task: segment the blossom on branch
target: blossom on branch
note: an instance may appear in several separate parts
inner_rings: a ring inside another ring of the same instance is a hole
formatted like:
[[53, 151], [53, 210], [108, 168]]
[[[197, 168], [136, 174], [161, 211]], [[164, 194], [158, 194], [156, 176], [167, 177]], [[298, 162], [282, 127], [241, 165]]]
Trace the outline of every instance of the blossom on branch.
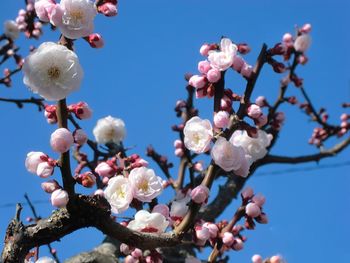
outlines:
[[162, 214], [156, 212], [154, 213], [149, 213], [148, 211], [144, 210], [139, 210], [135, 215], [135, 219], [129, 222], [129, 223], [127, 227], [133, 230], [142, 232], [151, 233], [155, 233], [159, 234], [164, 233], [169, 224], [169, 223], [166, 219]]
[[123, 120], [116, 118], [111, 117], [113, 116], [108, 116], [106, 117], [98, 120], [98, 121], [94, 129], [93, 128], [93, 133], [97, 142], [100, 144], [113, 143], [120, 143], [125, 137], [126, 133], [125, 124]]
[[211, 124], [209, 120], [203, 120], [197, 116], [195, 116], [190, 119], [190, 120], [186, 122], [184, 129], [184, 143], [187, 149], [191, 150], [196, 153], [201, 153], [205, 152], [209, 150], [211, 140], [213, 136], [213, 133]]
[[210, 50], [208, 53], [208, 59], [212, 67], [217, 69], [221, 71], [224, 71], [231, 67], [232, 63], [233, 65], [234, 58], [237, 53], [237, 45], [233, 44], [231, 40], [227, 38], [222, 38], [220, 44], [220, 51], [216, 50]]

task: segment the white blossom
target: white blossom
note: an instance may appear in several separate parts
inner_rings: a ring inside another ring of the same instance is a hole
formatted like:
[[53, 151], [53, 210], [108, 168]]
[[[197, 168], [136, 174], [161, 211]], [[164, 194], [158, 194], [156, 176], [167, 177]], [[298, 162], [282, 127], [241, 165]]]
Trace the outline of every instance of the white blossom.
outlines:
[[311, 39], [310, 35], [306, 34], [301, 34], [303, 35], [298, 36], [295, 41], [294, 43], [294, 47], [296, 51], [303, 52], [304, 52], [310, 47], [311, 43]]
[[96, 7], [92, 1], [88, 0], [61, 0], [60, 7], [63, 12], [61, 20], [55, 21], [54, 23], [60, 30], [62, 34], [68, 38], [73, 39], [77, 39], [81, 37], [85, 37], [93, 33], [94, 25], [94, 19], [97, 13]]
[[77, 55], [66, 47], [52, 42], [46, 42], [42, 44], [26, 58], [23, 67], [24, 77], [23, 82], [34, 92], [46, 99], [56, 101], [64, 98], [73, 91], [77, 90], [79, 87], [83, 76], [83, 72], [78, 59]]
[[185, 216], [189, 209], [188, 204], [191, 201], [190, 190], [185, 196], [180, 190], [177, 194], [176, 198], [173, 202], [172, 200], [170, 211], [170, 217], [174, 219], [177, 218], [182, 218]]
[[6, 20], [4, 24], [4, 32], [5, 36], [13, 40], [17, 39], [19, 37], [20, 31], [16, 22], [12, 20]]
[[271, 134], [267, 134], [266, 132], [262, 130], [258, 130], [258, 134], [257, 138], [253, 138], [249, 136], [248, 135], [246, 131], [238, 130], [239, 131], [235, 131], [230, 140], [230, 142], [237, 146], [242, 146], [246, 153], [252, 157], [251, 162], [255, 162], [255, 161], [264, 157], [267, 153], [267, 149], [266, 149], [270, 144], [273, 137]]
[[234, 58], [237, 53], [237, 45], [233, 44], [231, 40], [227, 38], [223, 38], [221, 41], [220, 46], [220, 51], [216, 50], [212, 50], [208, 52], [208, 59], [212, 67], [217, 69], [221, 71], [224, 71], [233, 65]]
[[186, 122], [183, 132], [184, 132], [184, 143], [187, 149], [191, 150], [196, 153], [201, 153], [206, 152], [209, 148], [211, 140], [213, 136], [212, 126], [209, 120], [203, 120], [197, 116], [195, 116], [190, 119], [190, 120]]
[[245, 158], [244, 150], [240, 147], [235, 146], [224, 138], [223, 137], [219, 137], [215, 143], [211, 151], [211, 155], [215, 163], [219, 166], [224, 170], [228, 172], [234, 170], [238, 170], [241, 166]]
[[97, 142], [101, 144], [104, 144], [112, 142], [115, 143], [120, 143], [125, 137], [126, 133], [125, 124], [123, 120], [109, 116], [106, 117], [98, 120], [98, 121], [94, 129], [93, 128], [93, 133]]
[[162, 179], [154, 174], [154, 170], [143, 167], [138, 167], [140, 168], [135, 168], [130, 172], [129, 177], [130, 184], [132, 185], [134, 198], [135, 198], [143, 202], [150, 202], [161, 193], [163, 189], [162, 186]]
[[166, 219], [162, 214], [156, 212], [154, 213], [149, 213], [148, 211], [144, 210], [139, 210], [135, 215], [135, 219], [129, 222], [128, 227], [129, 228], [133, 230], [142, 232], [155, 233], [159, 234], [164, 233], [169, 224], [169, 223]]
[[110, 179], [106, 188], [104, 191], [104, 195], [107, 200], [111, 206], [113, 214], [114, 213], [121, 213], [126, 210], [128, 209], [129, 205], [133, 199], [132, 187], [128, 179], [120, 175]]
[[34, 262], [36, 263], [56, 263], [56, 261], [49, 257], [40, 257], [39, 259]]

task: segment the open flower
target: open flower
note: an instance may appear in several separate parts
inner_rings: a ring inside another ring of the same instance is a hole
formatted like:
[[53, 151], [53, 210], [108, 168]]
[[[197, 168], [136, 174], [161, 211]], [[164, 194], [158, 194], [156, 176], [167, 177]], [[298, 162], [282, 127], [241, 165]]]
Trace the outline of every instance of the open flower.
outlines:
[[129, 228], [136, 231], [151, 233], [157, 233], [159, 234], [165, 232], [166, 228], [168, 227], [169, 223], [166, 219], [162, 214], [156, 212], [154, 213], [149, 213], [148, 211], [144, 210], [139, 210], [135, 215], [135, 219], [129, 222], [128, 227]]
[[93, 128], [93, 133], [97, 142], [101, 144], [104, 144], [112, 142], [115, 143], [119, 143], [124, 139], [126, 132], [125, 128], [125, 124], [123, 120], [116, 118], [111, 117], [113, 116], [108, 116], [106, 117], [98, 120], [98, 121], [94, 129]]
[[201, 153], [206, 152], [209, 148], [211, 140], [213, 136], [212, 126], [209, 120], [203, 120], [197, 116], [196, 116], [187, 121], [184, 128], [184, 143], [187, 149], [194, 151], [196, 153]]
[[163, 189], [162, 186], [162, 181], [160, 177], [156, 176], [153, 170], [145, 167], [138, 167], [140, 168], [135, 168], [130, 172], [129, 177], [129, 181], [133, 188], [133, 194], [135, 198], [143, 202], [150, 202], [161, 193]]
[[217, 69], [221, 71], [224, 71], [229, 68], [233, 64], [234, 58], [237, 52], [238, 47], [234, 44], [233, 44], [231, 40], [227, 38], [223, 38], [221, 41], [220, 46], [220, 51], [216, 50], [212, 50], [208, 52], [208, 59], [212, 67]]
[[31, 53], [25, 60], [23, 67], [24, 77], [23, 81], [33, 92], [38, 94], [47, 100], [51, 100], [56, 101], [64, 98], [73, 91], [77, 90], [79, 87], [83, 76], [83, 72], [78, 59], [77, 55], [66, 47], [52, 42], [45, 42], [39, 46], [39, 48]]
[[97, 13], [96, 7], [92, 1], [88, 0], [61, 0], [60, 4], [55, 6], [55, 10], [52, 11], [51, 23], [58, 27], [63, 35], [68, 38], [73, 39], [77, 39], [81, 37], [86, 37], [93, 33], [94, 25], [94, 19]]
[[113, 214], [114, 213], [121, 213], [127, 209], [133, 198], [132, 189], [132, 187], [128, 179], [120, 175], [112, 178], [108, 181], [108, 185], [104, 191], [104, 196], [110, 204], [112, 209]]

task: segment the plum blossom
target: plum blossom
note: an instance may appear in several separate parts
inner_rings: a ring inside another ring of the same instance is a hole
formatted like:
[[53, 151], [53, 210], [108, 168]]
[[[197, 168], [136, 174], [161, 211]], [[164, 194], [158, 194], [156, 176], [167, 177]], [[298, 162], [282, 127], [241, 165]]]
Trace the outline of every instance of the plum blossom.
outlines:
[[94, 129], [93, 128], [93, 133], [97, 142], [101, 144], [112, 143], [120, 143], [125, 137], [126, 133], [125, 124], [123, 120], [109, 116], [106, 117], [98, 120], [98, 121]]
[[19, 36], [20, 31], [16, 22], [11, 20], [6, 20], [4, 24], [4, 33], [7, 38], [14, 40], [18, 38]]
[[191, 198], [190, 196], [186, 194], [185, 196], [177, 196], [176, 200], [172, 201], [170, 211], [170, 217], [174, 220], [181, 218], [183, 218], [186, 214], [189, 208], [188, 205], [189, 201], [190, 203]]
[[239, 130], [234, 132], [230, 140], [231, 143], [236, 146], [241, 146], [247, 154], [251, 156], [252, 157], [251, 161], [254, 162], [259, 159], [263, 158], [267, 153], [267, 149], [266, 149], [270, 144], [273, 137], [271, 134], [267, 134], [266, 132], [262, 130], [258, 130], [257, 137], [258, 138], [253, 138], [248, 135], [246, 131]]
[[78, 59], [77, 55], [66, 47], [52, 42], [45, 42], [34, 51], [25, 59], [23, 66], [24, 77], [23, 80], [24, 84], [28, 86], [31, 91], [38, 94], [47, 100], [57, 101], [62, 99], [72, 92], [79, 88], [83, 76], [83, 72]]
[[215, 127], [220, 128], [226, 128], [228, 126], [229, 122], [230, 114], [226, 111], [220, 111], [216, 113], [215, 112], [214, 119], [214, 123]]
[[35, 9], [35, 12], [39, 19], [44, 22], [50, 22], [50, 19], [49, 14], [51, 11], [55, 6], [55, 1], [51, 0], [36, 0], [34, 5]]
[[46, 160], [48, 157], [45, 153], [41, 152], [33, 152], [33, 151], [28, 153], [25, 162], [25, 166], [27, 170], [31, 173], [32, 173], [36, 174], [38, 165]]
[[263, 260], [261, 256], [257, 254], [253, 255], [251, 259], [252, 263], [263, 263]]
[[193, 86], [194, 88], [199, 89], [203, 88], [207, 83], [207, 81], [205, 77], [204, 76], [194, 75], [189, 79], [189, 85]]
[[64, 128], [60, 128], [56, 130], [51, 134], [50, 144], [52, 148], [55, 152], [62, 153], [67, 152], [73, 144], [74, 142], [74, 138], [72, 134], [68, 129]]
[[209, 188], [203, 185], [200, 185], [196, 187], [191, 191], [191, 197], [192, 201], [198, 204], [203, 204], [208, 199], [209, 193]]
[[306, 34], [301, 34], [303, 35], [298, 36], [295, 41], [294, 43], [294, 47], [296, 51], [300, 52], [304, 52], [310, 47], [311, 43], [311, 39], [310, 35]]
[[155, 233], [159, 234], [164, 233], [169, 224], [169, 223], [166, 219], [162, 214], [156, 212], [154, 213], [149, 213], [148, 211], [144, 210], [139, 210], [135, 215], [135, 219], [129, 222], [128, 226], [127, 227], [133, 230], [143, 232], [151, 233]]
[[219, 166], [224, 170], [228, 172], [234, 170], [236, 170], [240, 168], [242, 164], [242, 161], [245, 157], [243, 148], [234, 145], [222, 137], [219, 137], [213, 147], [211, 151], [211, 155], [215, 163]]
[[228, 69], [233, 64], [234, 58], [237, 53], [237, 45], [233, 44], [231, 40], [227, 38], [223, 38], [220, 43], [220, 51], [216, 50], [212, 50], [208, 52], [208, 59], [212, 67], [217, 69], [221, 71], [224, 71]]
[[95, 171], [99, 176], [106, 177], [111, 177], [115, 175], [117, 171], [115, 165], [114, 165], [110, 162], [106, 161], [108, 162], [103, 162], [99, 163], [95, 169]]
[[42, 162], [38, 164], [36, 172], [37, 175], [42, 178], [46, 178], [52, 175], [54, 171], [54, 167], [51, 163], [47, 162]]
[[117, 214], [123, 212], [128, 209], [129, 205], [133, 199], [132, 186], [127, 178], [124, 177], [120, 175], [110, 179], [106, 188], [104, 191], [104, 195], [107, 200], [110, 204], [112, 209], [112, 212]]
[[81, 37], [86, 37], [93, 33], [94, 25], [94, 19], [97, 13], [96, 7], [92, 1], [88, 0], [61, 0], [60, 4], [55, 6], [54, 10], [50, 12], [52, 12], [50, 22], [59, 28], [62, 34], [66, 37], [70, 39], [77, 39]]
[[60, 187], [57, 181], [55, 180], [51, 180], [46, 182], [41, 183], [41, 188], [47, 193], [51, 193], [60, 188]]
[[74, 142], [80, 146], [84, 145], [86, 143], [88, 139], [87, 135], [83, 129], [78, 129], [76, 130], [75, 130], [73, 134], [74, 140]]
[[34, 262], [36, 263], [56, 263], [56, 261], [49, 257], [40, 257], [39, 259]]
[[202, 153], [208, 151], [210, 144], [211, 140], [213, 136], [212, 126], [209, 120], [203, 120], [197, 116], [195, 116], [190, 119], [190, 120], [186, 122], [184, 129], [184, 143], [187, 149], [191, 150], [196, 153]]
[[257, 217], [261, 214], [261, 210], [259, 206], [256, 204], [252, 202], [252, 203], [247, 204], [246, 208], [245, 209], [246, 214], [251, 217], [253, 218]]
[[52, 191], [51, 198], [51, 204], [54, 206], [61, 208], [66, 206], [69, 200], [69, 197], [67, 192], [61, 189], [58, 189], [53, 192]]
[[129, 175], [129, 181], [133, 188], [133, 194], [135, 198], [143, 202], [150, 202], [161, 193], [163, 189], [162, 186], [162, 179], [154, 174], [154, 170], [143, 167], [132, 169]]

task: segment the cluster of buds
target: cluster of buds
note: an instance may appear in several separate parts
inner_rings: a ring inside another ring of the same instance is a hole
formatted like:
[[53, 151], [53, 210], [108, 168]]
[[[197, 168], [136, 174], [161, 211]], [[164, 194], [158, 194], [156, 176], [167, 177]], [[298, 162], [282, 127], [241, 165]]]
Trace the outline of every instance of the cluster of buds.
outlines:
[[174, 152], [176, 156], [181, 157], [184, 155], [185, 147], [182, 141], [178, 139], [174, 141], [175, 152], [174, 150]]
[[43, 24], [39, 21], [37, 19], [33, 0], [29, 0], [27, 5], [25, 9], [20, 9], [17, 16], [16, 21], [19, 30], [23, 32], [27, 38], [33, 38], [38, 39], [42, 34], [42, 28]]
[[141, 249], [137, 248], [133, 248], [125, 244], [121, 244], [120, 249], [121, 252], [126, 256], [124, 260], [125, 263], [137, 263], [141, 262], [150, 263], [159, 263], [163, 262], [163, 258], [159, 251], [155, 249], [142, 251]]
[[40, 177], [42, 178], [46, 178], [52, 175], [54, 171], [54, 168], [57, 164], [57, 160], [56, 162], [53, 158], [52, 160], [48, 155], [43, 153], [44, 152], [30, 152], [29, 154], [28, 152], [25, 162], [26, 169], [31, 173], [35, 174]]
[[251, 104], [247, 109], [247, 116], [254, 120], [255, 125], [260, 128], [267, 124], [268, 120], [268, 119], [267, 115], [264, 115], [261, 107], [257, 104]]
[[207, 222], [197, 222], [197, 223], [194, 228], [194, 240], [196, 245], [201, 247], [205, 245], [208, 240], [212, 245], [216, 243], [215, 242], [217, 238], [219, 233], [219, 229], [217, 225], [213, 223]]
[[[77, 102], [79, 103], [72, 104], [67, 107], [68, 112], [74, 114], [79, 120], [87, 119], [91, 118], [92, 114], [92, 110], [86, 102]], [[57, 123], [57, 112], [56, 114], [57, 106], [55, 105], [45, 105], [45, 109], [44, 114], [49, 124], [53, 124]]]
[[342, 129], [338, 132], [338, 136], [342, 136], [347, 133], [350, 129], [350, 124], [349, 119], [350, 121], [350, 115], [345, 113], [343, 113], [340, 118], [341, 122], [340, 126], [341, 128]]
[[248, 187], [243, 190], [241, 194], [242, 200], [242, 205], [245, 206], [245, 227], [248, 229], [254, 229], [255, 227], [255, 222], [263, 224], [265, 224], [269, 221], [266, 215], [262, 210], [263, 206], [265, 202], [265, 198], [264, 196], [259, 194], [255, 195], [254, 194], [253, 190]]
[[320, 127], [316, 127], [313, 131], [311, 138], [309, 140], [309, 144], [312, 144], [318, 146], [316, 147], [320, 147], [322, 144], [322, 142], [326, 140], [329, 136], [329, 135], [326, 129]]
[[84, 173], [76, 175], [75, 178], [76, 182], [87, 188], [92, 188], [96, 183], [96, 178], [94, 174], [91, 172], [89, 171]]
[[221, 234], [222, 243], [225, 245], [225, 249], [232, 249], [237, 251], [242, 250], [244, 246], [244, 242], [246, 241], [246, 237], [241, 234], [241, 233], [244, 229], [244, 227], [240, 225], [237, 225], [232, 228], [232, 231], [228, 231]]
[[251, 259], [252, 263], [285, 263], [286, 261], [279, 255], [275, 255], [269, 258], [265, 259], [263, 259], [261, 255], [257, 254], [254, 254]]

